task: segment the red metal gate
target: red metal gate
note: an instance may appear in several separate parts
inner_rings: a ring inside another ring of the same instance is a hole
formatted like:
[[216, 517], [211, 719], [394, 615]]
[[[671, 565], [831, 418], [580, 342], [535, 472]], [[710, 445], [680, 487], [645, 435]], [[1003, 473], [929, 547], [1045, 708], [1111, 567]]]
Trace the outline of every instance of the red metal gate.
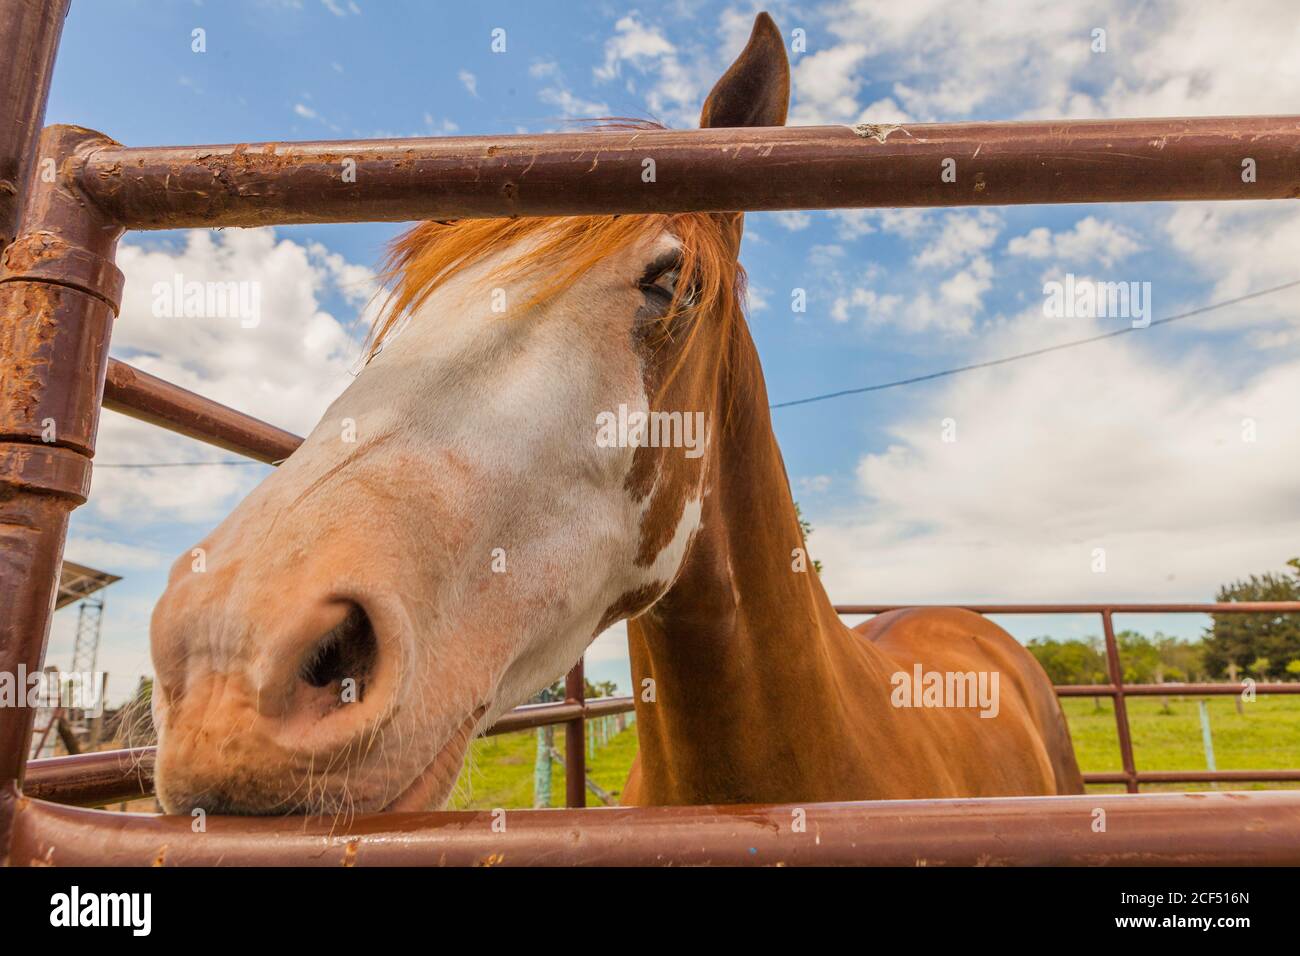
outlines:
[[[124, 281], [114, 262], [117, 241], [126, 230], [464, 217], [1121, 201], [1293, 198], [1300, 196], [1300, 117], [914, 125], [885, 143], [843, 127], [622, 132], [185, 147], [125, 147], [92, 130], [60, 125], [40, 133], [39, 154], [52, 161], [53, 175], [33, 176], [33, 160], [66, 0], [0, 0], [0, 240], [7, 244], [0, 276], [0, 603], [0, 671], [41, 669], [69, 513], [86, 499], [101, 405], [271, 463], [292, 453], [298, 438], [108, 358], [109, 335]], [[785, 807], [634, 808], [586, 811], [517, 811], [505, 834], [479, 813], [374, 814], [337, 825], [279, 819], [214, 819], [197, 835], [187, 819], [129, 816], [56, 805], [32, 793], [94, 802], [120, 789], [120, 758], [95, 755], [36, 765], [24, 781], [33, 710], [23, 707], [0, 723], [0, 856], [15, 864], [214, 863], [802, 863], [1300, 863], [1300, 793], [1174, 794], [885, 802]], [[627, 702], [581, 702], [581, 671], [566, 680], [566, 702], [508, 716], [511, 729], [568, 719], [570, 804], [582, 803], [582, 716], [611, 712]], [[1119, 606], [1099, 607], [1110, 657], [1111, 683], [1080, 691], [1114, 698], [1125, 771], [1105, 777], [1135, 790], [1142, 782], [1192, 779], [1136, 771], [1125, 713], [1125, 695], [1170, 692], [1122, 684], [1111, 619]], [[949, 156], [980, 171], [961, 184], [941, 183], [933, 171]], [[1244, 140], [1259, 166], [1280, 172], [1248, 185], [1237, 175]], [[661, 190], [630, 189], [646, 155], [656, 156]], [[47, 417], [61, 424], [57, 443], [41, 440]], [[1100, 809], [1112, 823], [1100, 833], [1091, 824]], [[1232, 688], [1198, 684], [1195, 693], [1232, 693]], [[355, 177], [338, 175], [344, 158], [354, 163]], [[1266, 685], [1259, 691], [1293, 693], [1291, 685]], [[802, 832], [789, 825], [797, 812], [806, 815]]]

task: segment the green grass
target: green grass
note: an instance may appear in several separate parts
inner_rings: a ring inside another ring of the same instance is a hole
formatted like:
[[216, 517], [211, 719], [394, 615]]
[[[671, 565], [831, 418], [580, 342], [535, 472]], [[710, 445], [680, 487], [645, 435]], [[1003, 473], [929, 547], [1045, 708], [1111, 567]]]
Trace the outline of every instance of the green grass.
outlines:
[[[1238, 715], [1233, 697], [1169, 697], [1167, 713], [1161, 698], [1126, 698], [1138, 771], [1207, 770], [1198, 707], [1199, 699], [1207, 699], [1217, 770], [1300, 769], [1300, 697], [1273, 695], [1242, 703], [1242, 713]], [[1122, 769], [1112, 702], [1103, 697], [1098, 708], [1092, 698], [1070, 698], [1063, 701], [1080, 767], [1085, 772], [1116, 772]], [[1211, 784], [1144, 784], [1142, 790], [1206, 790], [1215, 787]], [[1295, 784], [1261, 783], [1218, 784], [1219, 788], [1248, 789], [1272, 789]], [[1123, 790], [1123, 786], [1097, 786], [1089, 789], [1100, 791]]]
[[[474, 740], [469, 759], [458, 780], [454, 796], [448, 805], [448, 809], [530, 808], [533, 804], [533, 774], [537, 743], [537, 731], [530, 730]], [[593, 782], [611, 795], [616, 803], [621, 794], [637, 749], [636, 724], [632, 723], [621, 733], [613, 734], [605, 745], [597, 747], [595, 756], [587, 758], [587, 775]], [[566, 770], [553, 761], [550, 807], [565, 806]], [[566, 752], [563, 724], [554, 727], [554, 745], [563, 758]], [[600, 806], [600, 800], [588, 790], [588, 806]], [[593, 733], [593, 725], [588, 722], [588, 734]]]
[[[1211, 697], [1208, 702], [1217, 769], [1300, 769], [1300, 696], [1276, 695], [1243, 704], [1243, 714], [1237, 714], [1233, 698]], [[476, 740], [449, 807], [453, 809], [527, 808], [532, 806], [535, 730]], [[1139, 770], [1206, 770], [1197, 699], [1170, 697], [1166, 714], [1161, 698], [1127, 698], [1136, 762]], [[1099, 709], [1091, 698], [1067, 698], [1063, 702], [1080, 766], [1085, 773], [1122, 770], [1111, 700], [1102, 697]], [[588, 775], [616, 799], [620, 795], [636, 751], [636, 729], [633, 723], [588, 760]], [[564, 770], [554, 764], [551, 806], [564, 806]], [[1213, 790], [1212, 784], [1143, 785], [1142, 790]], [[1266, 789], [1293, 786], [1297, 784], [1236, 783], [1219, 788]], [[564, 728], [555, 727], [555, 746], [564, 754]], [[1096, 792], [1123, 791], [1123, 786], [1102, 785], [1089, 787]], [[600, 803], [588, 792], [588, 806]]]

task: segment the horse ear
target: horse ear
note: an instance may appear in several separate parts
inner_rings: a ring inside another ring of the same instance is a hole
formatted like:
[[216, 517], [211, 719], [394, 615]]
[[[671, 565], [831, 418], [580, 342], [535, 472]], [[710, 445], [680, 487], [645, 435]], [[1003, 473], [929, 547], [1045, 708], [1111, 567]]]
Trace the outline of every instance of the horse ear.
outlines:
[[748, 43], [740, 55], [716, 84], [705, 101], [700, 122], [702, 128], [782, 126], [786, 121], [790, 87], [789, 66], [782, 35], [771, 17], [764, 11], [757, 15]]

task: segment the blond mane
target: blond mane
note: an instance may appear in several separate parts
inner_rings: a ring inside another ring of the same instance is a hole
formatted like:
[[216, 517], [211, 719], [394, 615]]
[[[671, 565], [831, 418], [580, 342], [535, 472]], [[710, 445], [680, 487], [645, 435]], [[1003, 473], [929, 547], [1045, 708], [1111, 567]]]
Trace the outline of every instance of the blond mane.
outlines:
[[389, 291], [368, 338], [368, 357], [376, 354], [390, 334], [437, 290], [465, 269], [526, 241], [526, 251], [486, 278], [492, 280], [541, 276], [530, 297], [511, 312], [518, 315], [568, 289], [598, 263], [636, 243], [667, 232], [677, 237], [682, 246], [682, 263], [676, 294], [664, 321], [666, 325], [688, 308], [695, 317], [737, 310], [743, 290], [744, 274], [716, 216], [702, 214], [548, 217], [423, 222], [392, 241], [382, 274]]

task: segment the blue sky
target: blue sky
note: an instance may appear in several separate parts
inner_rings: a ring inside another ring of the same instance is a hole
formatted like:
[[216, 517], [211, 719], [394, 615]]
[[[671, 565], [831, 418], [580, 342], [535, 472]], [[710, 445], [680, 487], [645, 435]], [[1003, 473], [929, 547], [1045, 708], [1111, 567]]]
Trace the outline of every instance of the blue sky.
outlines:
[[[217, 3], [76, 0], [65, 30], [46, 120], [94, 127], [129, 145], [535, 132], [598, 115], [646, 116], [690, 127], [708, 88], [743, 44], [755, 9], [769, 8], [788, 37], [803, 29], [807, 48], [793, 54], [792, 124], [1286, 113], [1300, 100], [1300, 26], [1287, 4], [975, 2], [710, 4], [444, 3], [257, 0]], [[1177, 325], [938, 382], [775, 411], [775, 428], [833, 598], [844, 602], [1211, 600], [1217, 583], [1278, 567], [1300, 552], [1300, 504], [1291, 475], [1300, 452], [1300, 297], [1292, 290]], [[1150, 283], [1155, 318], [1299, 278], [1300, 220], [1291, 203], [1062, 206], [751, 214], [742, 259], [751, 277], [750, 319], [774, 402], [982, 361], [1126, 325], [1126, 318], [1046, 318], [1042, 285], [1064, 275]], [[129, 280], [113, 354], [301, 434], [351, 378], [374, 266], [397, 224], [128, 235], [119, 260]], [[109, 593], [102, 661], [115, 700], [148, 671], [147, 619], [172, 559], [205, 534], [266, 471], [261, 465], [97, 470], [91, 502], [75, 514], [67, 556], [125, 576]], [[188, 278], [255, 278], [267, 290], [259, 328], [150, 316], [149, 286], [180, 271]], [[104, 413], [98, 465], [221, 460], [230, 456]], [[598, 642], [588, 660], [593, 676], [626, 681], [626, 658], [618, 632]], [[1094, 620], [1004, 620], [1016, 635], [1096, 633]], [[67, 665], [73, 612], [57, 615], [49, 660]], [[1120, 622], [1194, 635], [1204, 621], [1163, 617]], [[807, 312], [791, 311], [793, 290], [806, 291]], [[505, 30], [506, 51], [491, 51], [492, 30]], [[1095, 50], [1094, 30], [1105, 30], [1106, 50]]]

